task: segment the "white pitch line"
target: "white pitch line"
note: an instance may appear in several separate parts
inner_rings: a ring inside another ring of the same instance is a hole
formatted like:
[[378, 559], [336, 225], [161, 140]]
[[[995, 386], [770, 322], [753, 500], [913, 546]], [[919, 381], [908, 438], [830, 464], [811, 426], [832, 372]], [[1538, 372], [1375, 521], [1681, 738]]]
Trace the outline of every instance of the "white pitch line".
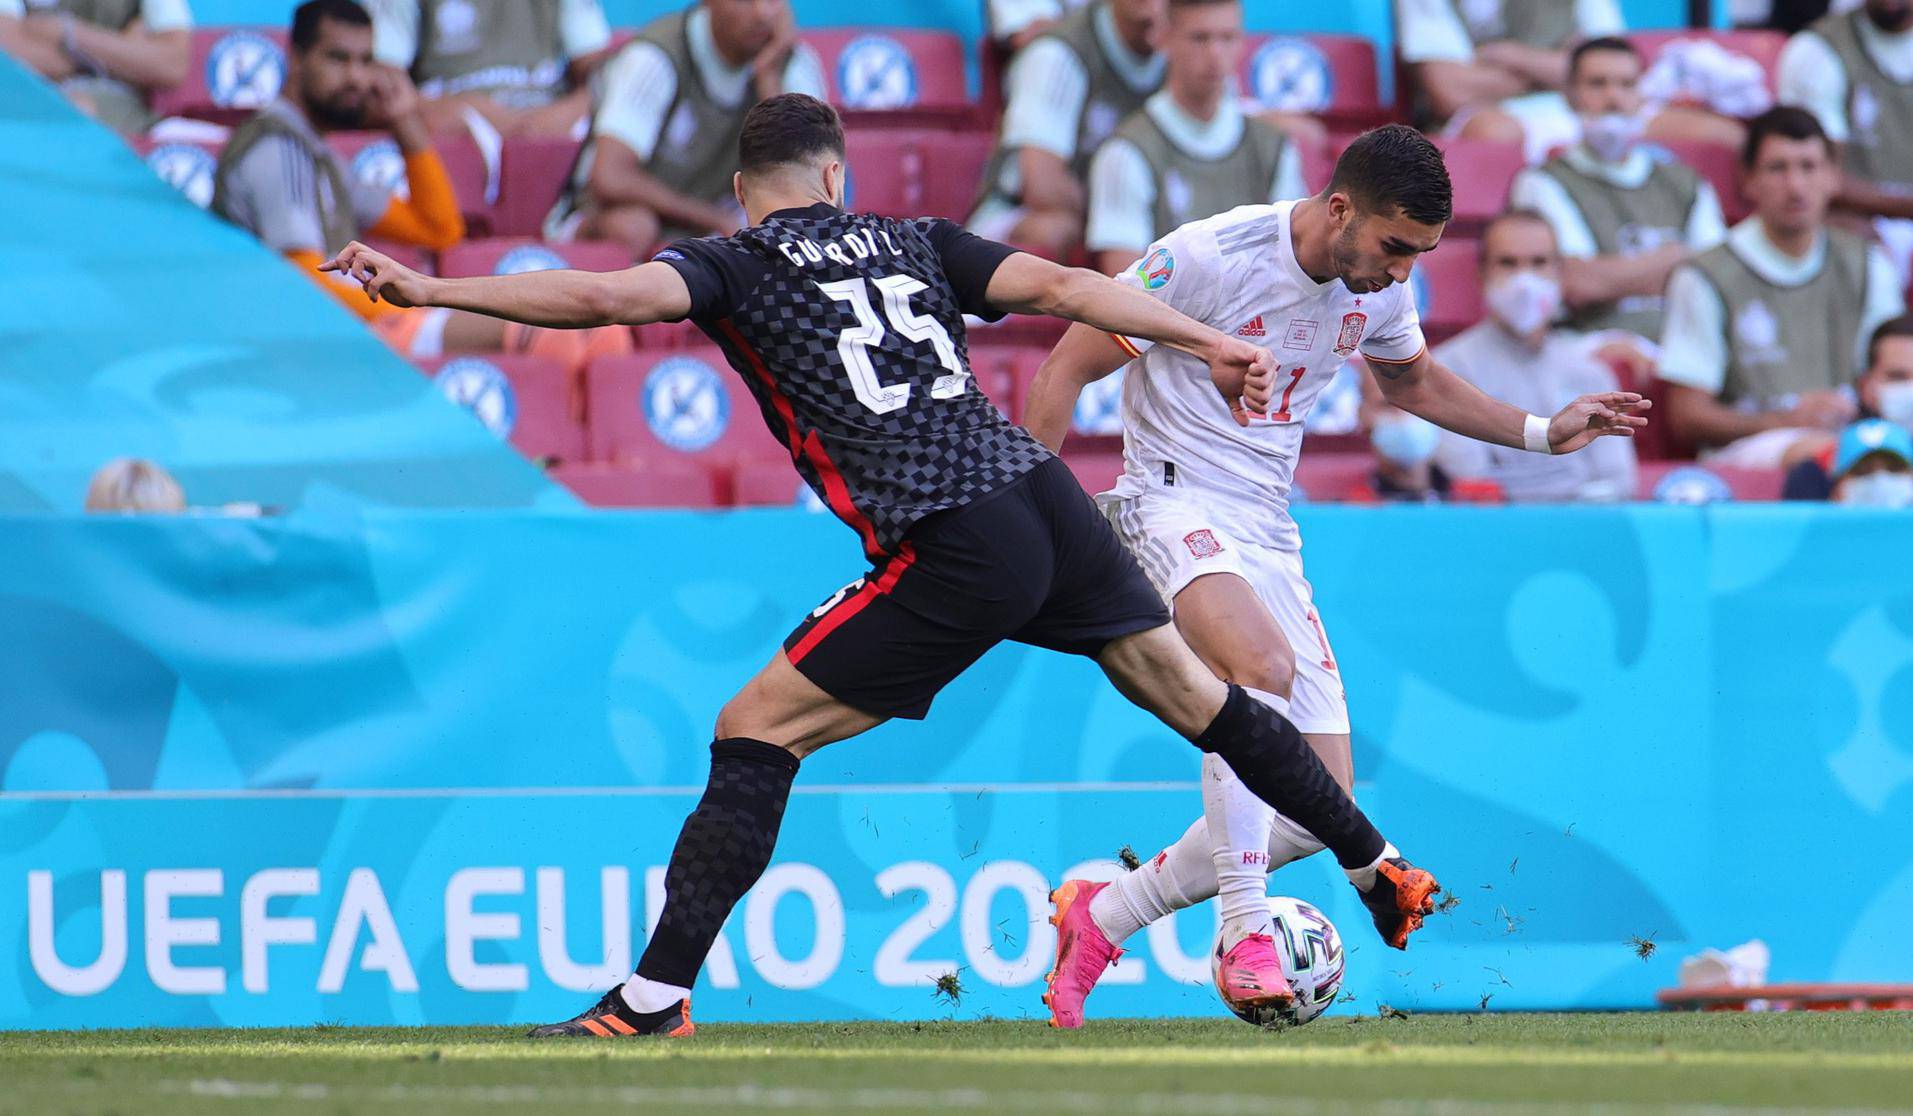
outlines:
[[[595, 787], [560, 786], [549, 787], [295, 788], [0, 792], [0, 804], [16, 801], [203, 801], [305, 799], [430, 799], [576, 797], [654, 797], [697, 796], [704, 792], [704, 786], [624, 787], [615, 786]], [[1198, 781], [1158, 781], [1150, 782], [939, 783], [794, 785], [792, 795], [884, 796], [923, 794], [1047, 794], [1187, 792], [1200, 790]]]

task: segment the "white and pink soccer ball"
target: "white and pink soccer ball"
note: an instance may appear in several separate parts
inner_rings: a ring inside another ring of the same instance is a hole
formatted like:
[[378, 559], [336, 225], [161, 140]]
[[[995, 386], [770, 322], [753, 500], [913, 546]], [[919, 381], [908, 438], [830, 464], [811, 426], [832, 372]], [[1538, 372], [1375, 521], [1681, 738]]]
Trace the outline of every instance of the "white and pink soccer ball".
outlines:
[[[1237, 1005], [1223, 996], [1223, 1002], [1242, 1020], [1266, 1028], [1298, 1026], [1318, 1018], [1337, 998], [1343, 981], [1345, 966], [1344, 950], [1337, 930], [1317, 908], [1298, 899], [1277, 896], [1267, 900], [1273, 927], [1274, 945], [1284, 973], [1295, 995], [1291, 1008], [1286, 1011]], [[1212, 956], [1212, 980], [1222, 955], [1220, 939]]]

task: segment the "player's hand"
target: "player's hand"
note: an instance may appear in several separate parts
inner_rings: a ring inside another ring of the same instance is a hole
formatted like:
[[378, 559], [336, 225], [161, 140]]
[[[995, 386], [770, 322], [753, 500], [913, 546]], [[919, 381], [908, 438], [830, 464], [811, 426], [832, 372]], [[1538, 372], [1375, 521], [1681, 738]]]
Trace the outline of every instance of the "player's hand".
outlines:
[[1212, 381], [1227, 402], [1238, 423], [1247, 427], [1257, 417], [1266, 416], [1273, 401], [1277, 363], [1267, 350], [1238, 339], [1224, 337], [1209, 359]]
[[400, 308], [410, 308], [430, 304], [431, 279], [356, 241], [318, 268], [322, 272], [336, 273], [360, 283], [373, 303], [383, 301]]
[[1632, 437], [1636, 430], [1648, 424], [1645, 413], [1653, 403], [1635, 392], [1609, 392], [1582, 396], [1569, 404], [1553, 417], [1549, 425], [1549, 441], [1554, 454], [1571, 453], [1584, 447], [1602, 436]]

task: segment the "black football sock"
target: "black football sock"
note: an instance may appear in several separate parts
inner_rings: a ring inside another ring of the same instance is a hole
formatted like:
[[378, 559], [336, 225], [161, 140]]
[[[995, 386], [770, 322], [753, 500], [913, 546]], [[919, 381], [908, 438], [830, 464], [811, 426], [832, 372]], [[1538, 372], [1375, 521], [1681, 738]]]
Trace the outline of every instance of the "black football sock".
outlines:
[[663, 911], [636, 970], [645, 979], [690, 989], [730, 910], [763, 873], [771, 857], [799, 761], [787, 749], [752, 739], [730, 739], [712, 743], [712, 765], [706, 791], [680, 831], [665, 877]]
[[1250, 791], [1324, 843], [1344, 868], [1367, 868], [1384, 852], [1385, 839], [1337, 782], [1291, 721], [1233, 684], [1229, 686], [1224, 706], [1207, 729], [1192, 742], [1200, 749], [1221, 756]]

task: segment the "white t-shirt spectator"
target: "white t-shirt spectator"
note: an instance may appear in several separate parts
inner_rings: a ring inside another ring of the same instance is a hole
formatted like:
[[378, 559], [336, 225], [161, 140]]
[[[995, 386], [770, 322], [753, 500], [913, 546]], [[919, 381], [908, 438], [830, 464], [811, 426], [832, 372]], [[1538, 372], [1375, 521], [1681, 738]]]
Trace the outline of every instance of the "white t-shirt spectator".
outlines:
[[[1833, 141], [1845, 143], [1852, 132], [1848, 115], [1849, 79], [1842, 61], [1825, 39], [1813, 31], [1802, 31], [1790, 39], [1780, 56], [1777, 75], [1778, 101], [1811, 111]], [[1913, 83], [1913, 30], [1890, 36], [1878, 30], [1869, 20], [1858, 20], [1859, 37], [1863, 48], [1888, 77], [1899, 83]]]
[[[1533, 209], [1541, 213], [1555, 232], [1561, 254], [1570, 259], [1594, 258], [1600, 254], [1596, 240], [1579, 206], [1557, 179], [1536, 169], [1526, 169], [1518, 174], [1510, 190], [1509, 207]], [[1603, 163], [1579, 144], [1565, 153], [1564, 159], [1577, 170], [1626, 190], [1638, 189], [1646, 182], [1654, 167], [1654, 157], [1638, 147], [1620, 164]], [[1684, 231], [1684, 243], [1691, 251], [1700, 252], [1716, 246], [1728, 235], [1719, 198], [1712, 186], [1703, 180]]]
[[[140, 0], [139, 18], [145, 29], [152, 32], [165, 32], [191, 29], [194, 25], [187, 0]], [[37, 10], [40, 6], [27, 0], [0, 0], [0, 17], [24, 18], [32, 10]]]
[[[1717, 397], [1724, 387], [1730, 358], [1725, 305], [1710, 283], [1693, 267], [1677, 268], [1669, 280], [1659, 376]], [[1768, 239], [1758, 217], [1749, 217], [1732, 228], [1727, 238], [1739, 256], [1761, 277], [1778, 286], [1797, 286], [1812, 280], [1826, 263], [1827, 247], [1824, 234], [1807, 257], [1797, 260], [1781, 252]], [[1881, 323], [1904, 312], [1903, 292], [1891, 262], [1876, 246], [1868, 249], [1867, 303], [1862, 324], [1854, 343], [1854, 372], [1865, 369], [1868, 338]]]
[[[371, 0], [367, 5], [374, 18], [374, 52], [379, 61], [401, 68], [410, 68], [419, 50], [420, 0]], [[610, 44], [610, 28], [600, 0], [563, 0], [560, 16], [560, 33], [566, 59], [576, 59], [602, 50]]]
[[[1017, 57], [1007, 76], [1007, 104], [1003, 125], [1003, 146], [1012, 149], [1028, 146], [1047, 151], [1068, 162], [1076, 157], [1077, 128], [1089, 90], [1089, 76], [1079, 57], [1060, 41], [1048, 37], [1029, 44]], [[1139, 55], [1129, 49], [1116, 30], [1108, 8], [1100, 8], [1092, 22], [1095, 35], [1123, 81], [1139, 92], [1156, 88], [1161, 82], [1165, 61], [1163, 54]]]
[[986, 11], [989, 35], [995, 40], [1007, 40], [1040, 20], [1055, 21], [1084, 4], [1089, 0], [987, 0]]
[[[1473, 41], [1458, 11], [1458, 6], [1469, 0], [1396, 0], [1396, 44], [1402, 60], [1409, 63], [1443, 61], [1468, 62], [1474, 59]], [[1572, 0], [1578, 33], [1585, 38], [1624, 34], [1626, 26], [1617, 0]]]
[[[1108, 140], [1097, 152], [1091, 166], [1085, 243], [1091, 251], [1143, 248], [1155, 239], [1155, 177], [1142, 153], [1130, 142], [1119, 137]], [[1143, 108], [1177, 147], [1196, 159], [1213, 160], [1226, 156], [1240, 144], [1247, 124], [1239, 98], [1226, 94], [1213, 120], [1200, 122], [1184, 111], [1166, 89], [1149, 97]], [[1308, 193], [1303, 178], [1301, 156], [1296, 144], [1289, 143], [1281, 156], [1267, 198], [1241, 200], [1274, 202], [1303, 197]]]

